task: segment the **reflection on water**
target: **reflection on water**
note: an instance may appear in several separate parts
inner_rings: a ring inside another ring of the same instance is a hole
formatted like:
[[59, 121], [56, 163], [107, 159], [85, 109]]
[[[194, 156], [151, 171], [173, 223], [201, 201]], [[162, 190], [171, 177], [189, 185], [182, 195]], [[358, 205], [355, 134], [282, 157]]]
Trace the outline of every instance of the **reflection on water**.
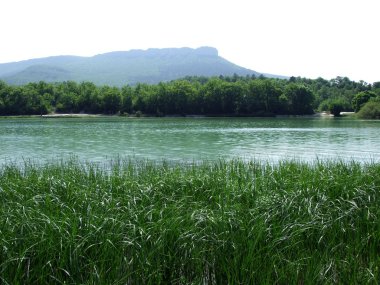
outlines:
[[32, 159], [41, 161], [74, 155], [84, 160], [100, 162], [111, 158], [132, 156], [139, 158], [177, 160], [190, 160], [226, 158], [259, 159], [274, 161], [287, 158], [293, 158], [310, 161], [316, 159], [353, 159], [361, 161], [380, 160], [380, 121], [363, 121], [345, 118], [341, 119], [325, 118], [141, 118], [98, 117], [100, 118], [63, 118], [59, 119], [29, 118], [0, 119], [0, 163], [10, 160]]

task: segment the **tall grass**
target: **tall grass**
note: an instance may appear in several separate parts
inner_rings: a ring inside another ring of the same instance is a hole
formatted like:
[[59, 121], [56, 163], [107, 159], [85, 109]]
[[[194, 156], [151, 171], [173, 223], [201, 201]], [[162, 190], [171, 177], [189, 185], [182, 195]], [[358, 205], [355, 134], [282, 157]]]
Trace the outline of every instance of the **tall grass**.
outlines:
[[108, 169], [92, 164], [84, 164], [74, 160], [38, 166], [28, 163], [24, 166], [6, 165], [0, 170], [0, 284], [7, 284], [378, 284], [380, 279], [380, 164], [373, 163], [364, 165], [354, 162], [329, 162], [317, 161], [311, 164], [293, 161], [284, 161], [277, 165], [255, 162], [243, 162], [239, 160], [170, 165], [164, 162], [160, 164], [147, 161], [117, 161]]

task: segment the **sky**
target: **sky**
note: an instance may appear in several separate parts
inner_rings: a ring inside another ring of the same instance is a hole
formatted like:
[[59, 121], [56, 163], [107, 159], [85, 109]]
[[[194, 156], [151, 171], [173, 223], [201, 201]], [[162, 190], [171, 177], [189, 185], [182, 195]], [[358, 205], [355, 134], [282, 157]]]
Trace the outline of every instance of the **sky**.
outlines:
[[0, 63], [18, 61], [33, 58], [60, 55], [70, 55], [91, 56], [106, 52], [136, 49], [211, 46], [217, 48], [220, 56], [234, 63], [259, 72], [288, 76], [331, 79], [342, 75], [356, 81], [362, 80], [369, 83], [380, 81], [380, 39], [379, 35], [380, 19], [378, 15], [380, 8], [380, 0], [121, 0], [0, 0]]

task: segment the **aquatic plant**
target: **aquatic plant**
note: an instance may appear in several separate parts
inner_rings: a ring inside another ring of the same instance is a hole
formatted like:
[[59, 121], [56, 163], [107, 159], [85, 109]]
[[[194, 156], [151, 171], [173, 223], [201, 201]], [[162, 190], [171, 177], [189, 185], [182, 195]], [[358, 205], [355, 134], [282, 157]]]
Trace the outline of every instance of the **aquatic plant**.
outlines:
[[12, 164], [4, 165], [0, 171], [0, 283], [7, 284], [327, 284], [335, 283], [356, 284], [378, 284], [380, 277], [380, 163], [363, 164], [338, 161], [317, 161], [310, 163], [295, 161], [283, 161], [275, 165], [256, 161], [244, 162], [239, 160], [193, 163], [177, 163], [124, 160], [114, 161], [110, 167], [71, 160], [41, 165], [27, 163], [21, 166]]

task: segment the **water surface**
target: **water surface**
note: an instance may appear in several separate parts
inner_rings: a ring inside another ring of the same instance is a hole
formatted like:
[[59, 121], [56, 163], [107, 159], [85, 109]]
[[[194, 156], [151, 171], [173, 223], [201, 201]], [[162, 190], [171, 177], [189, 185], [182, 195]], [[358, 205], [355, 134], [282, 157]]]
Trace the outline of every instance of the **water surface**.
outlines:
[[311, 161], [317, 159], [353, 159], [361, 161], [380, 160], [380, 121], [368, 121], [345, 118], [318, 117], [314, 118], [149, 118], [94, 117], [90, 118], [0, 118], [0, 163], [30, 159], [40, 161], [72, 156], [76, 156], [82, 160], [100, 162], [118, 157], [133, 157], [157, 160], [161, 159], [187, 161], [206, 159], [230, 158], [255, 159], [274, 161], [291, 158]]

